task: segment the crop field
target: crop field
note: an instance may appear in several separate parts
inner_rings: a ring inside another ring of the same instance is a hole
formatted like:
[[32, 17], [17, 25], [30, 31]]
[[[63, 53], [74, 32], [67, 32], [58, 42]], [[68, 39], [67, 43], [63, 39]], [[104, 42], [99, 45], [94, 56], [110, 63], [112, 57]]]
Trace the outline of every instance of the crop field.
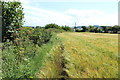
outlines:
[[[89, 2], [69, 2], [53, 2], [55, 1], [49, 2], [43, 2], [27, 0], [27, 3], [20, 0], [0, 0], [2, 19], [0, 35], [1, 36], [0, 51], [0, 79], [5, 80], [10, 80], [14, 79], [18, 80], [25, 79], [42, 79], [40, 80], [49, 79], [58, 79], [62, 80], [80, 78], [104, 78], [102, 79], [109, 78], [119, 78], [120, 72], [118, 69], [120, 56], [118, 54], [120, 47], [120, 36], [118, 37], [120, 33], [120, 26], [110, 19], [113, 19], [117, 17], [111, 15], [109, 8], [112, 10], [116, 9], [115, 5], [118, 5], [118, 2], [110, 2], [103, 4], [104, 1], [99, 4], [93, 1], [89, 3]], [[106, 6], [105, 10], [96, 10], [101, 9], [105, 4]], [[116, 14], [117, 11], [110, 11]], [[95, 11], [93, 5], [94, 5], [96, 9]], [[108, 15], [104, 14], [102, 13], [108, 13]], [[88, 4], [87, 6], [83, 4]], [[22, 5], [28, 6], [26, 7]], [[32, 14], [29, 13], [32, 12]], [[108, 25], [109, 22], [109, 27]]]
[[46, 60], [45, 60], [43, 65], [37, 73], [36, 72], [37, 77], [42, 78], [118, 78], [118, 34], [92, 33], [79, 33], [69, 32], [65, 32], [57, 35], [58, 39], [58, 41], [51, 50], [46, 56]]

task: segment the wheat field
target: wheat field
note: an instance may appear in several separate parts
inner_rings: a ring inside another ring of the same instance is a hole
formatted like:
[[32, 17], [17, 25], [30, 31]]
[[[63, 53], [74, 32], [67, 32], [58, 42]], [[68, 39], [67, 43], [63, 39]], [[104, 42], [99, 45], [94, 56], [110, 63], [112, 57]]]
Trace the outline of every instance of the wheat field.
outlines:
[[50, 53], [47, 54], [46, 59], [44, 62], [44, 64], [36, 74], [39, 78], [118, 78], [118, 34], [98, 33], [81, 33], [69, 32], [65, 32], [57, 35], [57, 36], [59, 39], [59, 41], [54, 46], [51, 50]]

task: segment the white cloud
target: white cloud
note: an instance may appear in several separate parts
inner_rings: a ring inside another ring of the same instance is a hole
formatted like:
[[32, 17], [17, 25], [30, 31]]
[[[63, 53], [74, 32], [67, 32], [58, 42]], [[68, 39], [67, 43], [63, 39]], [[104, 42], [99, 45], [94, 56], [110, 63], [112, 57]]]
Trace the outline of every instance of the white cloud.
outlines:
[[30, 6], [25, 6], [26, 10], [24, 12], [26, 13], [25, 18], [26, 22], [25, 25], [39, 25], [44, 26], [48, 23], [55, 23], [59, 25], [63, 25], [68, 24], [68, 25], [72, 23], [70, 22], [73, 21], [73, 17], [65, 14], [64, 13], [60, 13], [53, 11], [43, 9], [39, 8], [35, 8]]
[[74, 18], [74, 19], [77, 23], [77, 25], [117, 25], [118, 23], [118, 18], [117, 20], [118, 16], [117, 12], [113, 13], [109, 13], [98, 10], [77, 10], [71, 9], [65, 12], [67, 13], [67, 14], [75, 17]]
[[44, 26], [49, 23], [55, 23], [59, 25], [65, 25], [74, 26], [75, 21], [77, 24], [78, 25], [87, 25], [85, 26], [90, 25], [117, 25], [118, 23], [118, 19], [117, 19], [118, 17], [117, 13], [108, 13], [98, 10], [80, 10], [70, 9], [64, 12], [60, 13], [53, 11], [43, 9], [30, 7], [26, 6], [27, 11], [24, 12], [28, 15], [30, 16], [26, 16], [26, 25], [39, 25]]
[[[70, 9], [64, 12], [59, 13], [57, 12], [43, 9], [34, 7], [35, 6], [30, 6], [31, 3], [36, 2], [51, 2], [49, 1], [56, 2], [66, 2], [62, 0], [19, 0], [21, 1], [23, 6], [25, 10], [23, 11], [26, 13], [25, 16], [25, 25], [35, 25], [33, 26], [39, 25], [44, 26], [49, 23], [55, 23], [59, 25], [65, 25], [74, 26], [74, 23], [77, 22], [77, 25], [114, 25], [118, 24], [118, 16], [117, 12], [112, 13], [108, 13], [100, 10], [80, 10]], [[117, 2], [120, 0], [69, 0], [69, 2], [114, 2], [112, 1]], [[68, 0], [66, 0], [67, 3]]]

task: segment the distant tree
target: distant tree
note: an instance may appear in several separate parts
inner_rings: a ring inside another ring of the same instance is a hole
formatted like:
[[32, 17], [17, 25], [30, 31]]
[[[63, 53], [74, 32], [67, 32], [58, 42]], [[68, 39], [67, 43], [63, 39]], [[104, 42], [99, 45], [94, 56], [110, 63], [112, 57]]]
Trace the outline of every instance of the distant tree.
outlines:
[[84, 32], [87, 32], [88, 30], [89, 29], [85, 26], [80, 27], [83, 29], [80, 31]]
[[56, 24], [52, 24], [54, 23], [51, 24], [47, 24], [45, 27], [45, 29], [52, 28], [61, 29], [59, 28], [61, 27]]
[[71, 27], [70, 29], [70, 27], [65, 25], [66, 26], [62, 26], [61, 28], [66, 31], [73, 31]]
[[101, 26], [101, 27], [104, 32], [104, 33], [108, 33], [109, 27], [107, 26]]
[[112, 32], [114, 33], [118, 33], [119, 30], [120, 32], [120, 26], [116, 25], [112, 27]]
[[98, 33], [102, 32], [102, 29], [101, 29], [97, 27], [95, 27], [94, 30], [95, 33]]
[[36, 28], [41, 29], [43, 27], [39, 26], [36, 26]]
[[90, 25], [88, 28], [89, 32], [95, 32], [95, 27]]
[[10, 39], [11, 34], [14, 30], [15, 29], [22, 27], [24, 20], [23, 22], [24, 15], [22, 6], [20, 2], [15, 2], [17, 1], [12, 2], [8, 2], [2, 1], [0, 2], [2, 5], [2, 41], [3, 41], [7, 40], [4, 38], [9, 38]]

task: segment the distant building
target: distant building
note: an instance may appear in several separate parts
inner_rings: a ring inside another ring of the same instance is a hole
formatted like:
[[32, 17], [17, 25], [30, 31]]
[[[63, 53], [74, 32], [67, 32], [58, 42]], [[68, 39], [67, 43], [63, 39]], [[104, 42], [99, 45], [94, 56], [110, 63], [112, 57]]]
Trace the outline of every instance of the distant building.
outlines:
[[74, 32], [77, 30], [73, 29]]

